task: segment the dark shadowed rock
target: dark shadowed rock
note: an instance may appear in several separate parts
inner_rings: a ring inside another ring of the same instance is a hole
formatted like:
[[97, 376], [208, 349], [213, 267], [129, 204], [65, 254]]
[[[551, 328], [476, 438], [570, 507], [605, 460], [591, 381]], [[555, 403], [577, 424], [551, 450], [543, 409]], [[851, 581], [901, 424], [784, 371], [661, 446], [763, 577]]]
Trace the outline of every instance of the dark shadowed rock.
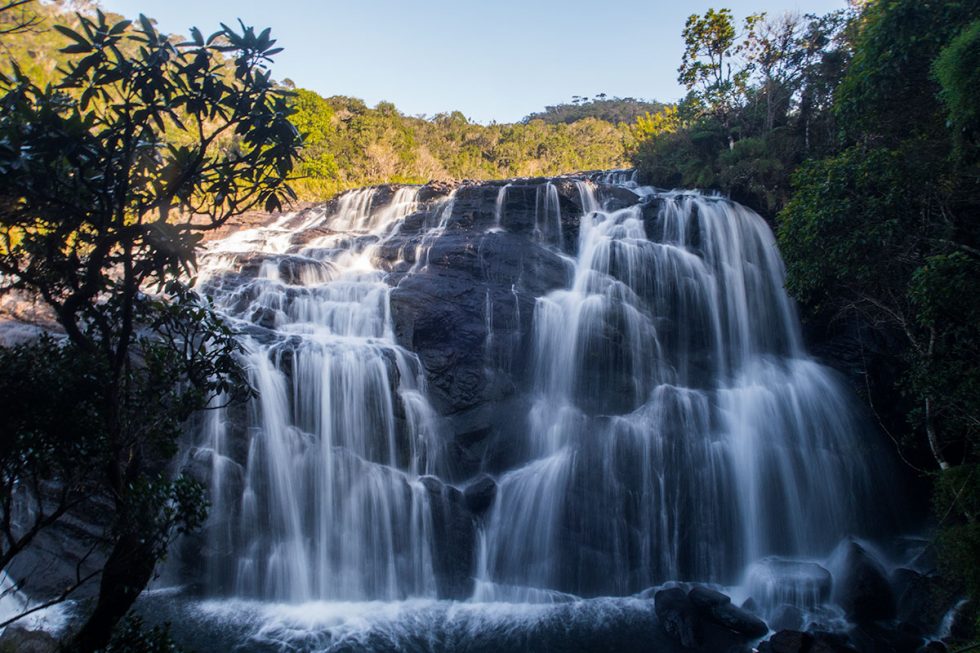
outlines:
[[682, 588], [672, 588], [656, 592], [654, 597], [656, 614], [665, 632], [687, 648], [696, 648], [701, 644], [699, 616], [696, 608]]
[[793, 630], [784, 630], [776, 633], [768, 640], [760, 644], [758, 648], [759, 653], [807, 653], [813, 641], [812, 635], [804, 632]]
[[47, 632], [31, 630], [15, 625], [11, 625], [6, 628], [0, 636], [0, 653], [56, 653], [60, 650], [58, 640]]
[[785, 604], [778, 607], [769, 620], [769, 624], [772, 629], [777, 631], [788, 630], [800, 630], [803, 626], [804, 616], [801, 610], [795, 606]]
[[956, 596], [937, 574], [921, 574], [908, 568], [898, 568], [891, 574], [891, 581], [896, 599], [896, 616], [900, 621], [909, 623], [918, 627], [922, 633], [933, 634], [938, 630], [944, 615], [955, 605]]
[[857, 627], [850, 632], [850, 637], [860, 651], [866, 651], [870, 653], [886, 652], [891, 653], [915, 653], [925, 643], [921, 636], [895, 628], [887, 628], [877, 624], [865, 624]]
[[497, 485], [494, 479], [488, 475], [483, 474], [470, 484], [464, 491], [464, 496], [467, 508], [475, 514], [480, 514], [486, 511], [491, 505], [495, 497], [497, 490]]
[[776, 633], [769, 639], [761, 643], [757, 649], [759, 653], [857, 653], [855, 649], [847, 644], [846, 637], [829, 633], [811, 633], [794, 630], [783, 630]]
[[770, 630], [764, 622], [747, 611], [729, 603], [713, 605], [708, 612], [708, 616], [712, 621], [746, 637], [752, 639], [764, 636]]
[[463, 495], [458, 489], [444, 484], [435, 476], [423, 476], [418, 480], [429, 494], [433, 531], [433, 563], [439, 597], [449, 599], [465, 599], [472, 595], [473, 589], [472, 571], [475, 551], [475, 526], [473, 518], [465, 506]]
[[834, 592], [835, 601], [843, 608], [848, 619], [860, 624], [864, 624], [893, 618], [896, 612], [895, 597], [883, 568], [865, 549], [852, 540], [841, 545], [843, 549], [834, 554], [837, 561], [837, 575]]
[[697, 585], [688, 593], [688, 597], [694, 605], [701, 609], [710, 609], [715, 607], [729, 604], [731, 602], [730, 597], [722, 593], [702, 585]]
[[829, 600], [833, 584], [832, 576], [828, 570], [815, 563], [769, 557], [753, 563], [749, 571], [749, 580], [750, 592], [755, 599], [768, 606], [777, 606], [781, 604], [795, 605], [802, 608], [812, 607]]
[[678, 587], [658, 591], [654, 596], [656, 614], [665, 632], [679, 642], [683, 648], [707, 652], [719, 652], [749, 651], [748, 640], [756, 638], [769, 631], [764, 623], [744, 610], [731, 604], [729, 596], [703, 586], [695, 586], [689, 593]]

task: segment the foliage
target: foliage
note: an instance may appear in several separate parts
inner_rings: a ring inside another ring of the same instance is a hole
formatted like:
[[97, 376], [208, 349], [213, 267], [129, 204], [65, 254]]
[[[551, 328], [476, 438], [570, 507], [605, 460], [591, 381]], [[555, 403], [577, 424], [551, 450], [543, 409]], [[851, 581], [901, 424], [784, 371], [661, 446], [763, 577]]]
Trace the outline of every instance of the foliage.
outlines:
[[943, 529], [940, 534], [941, 562], [945, 575], [953, 579], [974, 598], [980, 596], [980, 567], [975, 563], [980, 557], [980, 522], [977, 517], [980, 513], [980, 464], [958, 466], [939, 474], [936, 484], [936, 491], [933, 499], [936, 513], [942, 521]]
[[[83, 652], [103, 647], [115, 625], [149, 581], [172, 536], [201, 524], [205, 507], [200, 486], [182, 477], [172, 478], [167, 468], [185, 421], [220, 395], [235, 401], [249, 392], [238, 358], [238, 343], [210, 306], [178, 281], [195, 266], [195, 251], [202, 233], [253, 207], [276, 209], [293, 195], [287, 183], [301, 139], [291, 121], [291, 98], [271, 80], [268, 64], [278, 50], [268, 31], [223, 29], [207, 38], [194, 28], [188, 41], [176, 41], [158, 32], [149, 20], [111, 22], [101, 11], [92, 17], [79, 15], [76, 27], [55, 27], [69, 42], [61, 51], [69, 56], [58, 83], [40, 88], [15, 64], [0, 84], [0, 288], [39, 297], [49, 306], [67, 337], [64, 345], [43, 341], [3, 354], [19, 364], [48, 356], [52, 369], [39, 369], [35, 392], [46, 375], [63, 374], [66, 382], [84, 377], [85, 383], [60, 388], [64, 395], [30, 395], [24, 401], [65, 401], [81, 411], [75, 430], [65, 434], [56, 420], [10, 422], [7, 457], [25, 461], [16, 480], [79, 483], [46, 458], [31, 455], [32, 446], [76, 434], [93, 462], [85, 467], [85, 491], [106, 498], [114, 508], [104, 538], [108, 558], [101, 572], [99, 599], [73, 644]], [[37, 502], [51, 501], [44, 487], [35, 487]]]
[[949, 122], [953, 129], [957, 147], [961, 158], [972, 164], [978, 163], [978, 153], [980, 153], [980, 109], [977, 102], [977, 90], [980, 86], [980, 19], [969, 25], [940, 52], [933, 65], [933, 72], [942, 89], [940, 95], [946, 107]]
[[[783, 256], [787, 263], [787, 286], [792, 293], [806, 304], [818, 310], [835, 301], [845, 302], [848, 308], [858, 306], [872, 310], [879, 295], [901, 293], [912, 271], [903, 254], [913, 252], [922, 233], [917, 219], [920, 213], [915, 192], [903, 183], [909, 173], [900, 153], [888, 150], [853, 147], [833, 158], [806, 162], [794, 176], [795, 193], [781, 216], [779, 235]], [[861, 257], [853, 257], [860, 250]]]
[[875, 355], [900, 371], [881, 392], [906, 399], [898, 410], [906, 424], [898, 423], [905, 457], [921, 467], [937, 468], [935, 501], [946, 570], [954, 586], [965, 586], [975, 599], [980, 591], [975, 566], [979, 548], [976, 471], [980, 454], [980, 287], [980, 196], [976, 169], [964, 164], [971, 154], [970, 119], [979, 97], [974, 83], [977, 0], [945, 2], [894, 0], [869, 3], [856, 23], [853, 58], [833, 95], [834, 120], [843, 127], [841, 145], [827, 156], [805, 162], [792, 179], [795, 192], [780, 215], [779, 239], [787, 265], [788, 286], [814, 316], [854, 315], [885, 337], [897, 336], [896, 345]]
[[648, 112], [637, 118], [634, 127], [634, 133], [637, 140], [643, 140], [675, 132], [682, 126], [677, 105], [668, 105], [661, 110], [652, 114]]
[[[737, 42], [739, 38], [730, 9], [709, 10], [702, 16], [693, 13], [688, 18], [683, 31], [685, 47], [678, 73], [678, 80], [690, 93], [688, 100], [704, 114], [712, 116], [722, 124], [726, 131], [730, 131], [733, 115], [739, 106], [740, 98], [744, 93], [751, 71], [750, 65], [740, 65], [737, 56], [744, 50], [745, 45]], [[751, 15], [744, 20], [744, 38], [752, 39], [756, 25], [761, 19], [762, 15]], [[728, 142], [732, 143], [731, 134]]]
[[847, 12], [839, 11], [820, 17], [750, 15], [744, 20], [740, 36], [730, 10], [711, 10], [702, 16], [691, 15], [684, 31], [686, 48], [678, 78], [691, 92], [677, 107], [680, 134], [637, 132], [637, 142], [631, 156], [642, 180], [661, 186], [678, 185], [719, 189], [771, 218], [784, 206], [791, 193], [791, 172], [808, 156], [829, 150], [836, 141], [836, 124], [831, 111], [833, 92], [849, 59]]
[[643, 115], [659, 113], [663, 107], [661, 103], [632, 98], [609, 97], [600, 93], [592, 98], [575, 96], [570, 103], [562, 103], [552, 106], [547, 106], [544, 111], [529, 114], [522, 122], [529, 123], [539, 119], [547, 124], [572, 123], [588, 118], [593, 118], [614, 124], [626, 124], [633, 123]]
[[976, 0], [922, 0], [915, 2], [905, 0], [879, 1], [868, 3], [861, 16], [855, 42], [854, 57], [836, 93], [836, 110], [845, 134], [852, 140], [872, 139], [890, 146], [909, 137], [945, 138], [945, 122], [937, 109], [936, 97], [939, 87], [931, 73], [931, 67], [941, 49], [970, 21], [976, 19], [980, 5]]
[[557, 174], [577, 170], [620, 167], [626, 163], [626, 152], [634, 137], [630, 126], [587, 117], [569, 123], [561, 122], [550, 123], [537, 119], [522, 123], [481, 125], [470, 121], [460, 112], [438, 114], [428, 119], [404, 116], [391, 103], [380, 103], [372, 109], [356, 98], [339, 96], [324, 98], [299, 88], [294, 101], [297, 110], [292, 119], [301, 132], [306, 134], [298, 188], [303, 197], [321, 197], [352, 187], [390, 182], [423, 183], [433, 179], [480, 179]]

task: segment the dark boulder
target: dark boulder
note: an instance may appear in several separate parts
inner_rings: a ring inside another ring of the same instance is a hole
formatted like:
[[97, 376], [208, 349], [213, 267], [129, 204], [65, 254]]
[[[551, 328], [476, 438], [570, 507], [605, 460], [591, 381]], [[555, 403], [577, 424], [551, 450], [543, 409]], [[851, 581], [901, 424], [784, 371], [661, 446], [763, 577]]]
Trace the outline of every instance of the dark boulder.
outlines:
[[937, 574], [921, 574], [908, 568], [898, 568], [891, 574], [891, 581], [896, 599], [896, 615], [899, 620], [916, 626], [925, 634], [937, 633], [944, 615], [955, 605], [956, 597]]
[[491, 505], [496, 495], [497, 489], [496, 481], [488, 475], [483, 474], [465, 488], [464, 497], [467, 508], [475, 514], [481, 514], [487, 510]]
[[803, 608], [813, 607], [829, 600], [833, 584], [833, 579], [829, 571], [816, 563], [769, 557], [754, 563], [749, 571], [749, 587], [751, 595], [762, 604], [769, 607], [787, 604]]
[[715, 605], [708, 610], [708, 618], [720, 625], [748, 638], [753, 639], [763, 636], [770, 630], [764, 622], [747, 611], [730, 603]]
[[33, 653], [56, 653], [60, 650], [58, 640], [48, 632], [37, 630], [29, 630], [16, 624], [6, 627], [0, 637], [0, 652]]
[[874, 623], [858, 626], [850, 632], [850, 636], [860, 651], [868, 653], [916, 653], [924, 643], [923, 637], [899, 628], [887, 628]]
[[703, 610], [709, 610], [715, 607], [730, 604], [730, 597], [722, 593], [702, 585], [697, 585], [688, 592], [688, 597], [694, 605]]
[[772, 629], [777, 631], [788, 630], [792, 631], [801, 629], [804, 624], [804, 617], [803, 612], [797, 607], [792, 605], [784, 604], [776, 608], [772, 616], [769, 620], [769, 624]]
[[671, 588], [656, 592], [654, 597], [656, 614], [665, 632], [679, 642], [683, 647], [692, 649], [701, 646], [701, 636], [700, 617], [695, 606], [683, 589], [679, 588]]
[[848, 645], [845, 637], [828, 633], [811, 633], [794, 630], [783, 630], [776, 633], [768, 640], [761, 643], [757, 649], [759, 653], [856, 653], [855, 649]]
[[748, 638], [757, 638], [766, 634], [769, 629], [764, 622], [746, 610], [733, 605], [729, 596], [705, 586], [697, 585], [687, 594], [690, 601], [704, 618]]
[[728, 596], [704, 586], [696, 586], [688, 592], [678, 587], [658, 591], [654, 596], [656, 614], [665, 632], [681, 644], [683, 648], [707, 652], [726, 651], [749, 651], [748, 641], [767, 633], [768, 629], [764, 623], [746, 611], [732, 604]]
[[895, 596], [884, 569], [865, 549], [855, 542], [851, 541], [841, 544], [842, 548], [835, 553], [837, 572], [834, 594], [835, 601], [843, 608], [848, 619], [859, 624], [866, 624], [895, 617], [896, 611]]
[[806, 653], [812, 644], [813, 640], [812, 635], [804, 632], [793, 630], [784, 630], [776, 633], [768, 640], [761, 643], [758, 648], [759, 653]]
[[444, 484], [434, 476], [419, 477], [419, 482], [428, 493], [433, 529], [433, 564], [436, 577], [437, 590], [440, 598], [461, 600], [470, 597], [473, 591], [472, 569], [474, 564], [476, 527], [472, 516], [465, 506], [462, 492], [454, 487]]

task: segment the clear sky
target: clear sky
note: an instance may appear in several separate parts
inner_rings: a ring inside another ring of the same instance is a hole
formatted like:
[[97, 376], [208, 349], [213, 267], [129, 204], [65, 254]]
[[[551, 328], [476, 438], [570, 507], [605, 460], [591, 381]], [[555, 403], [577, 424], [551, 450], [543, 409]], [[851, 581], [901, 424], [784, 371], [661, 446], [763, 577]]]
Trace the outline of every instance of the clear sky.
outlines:
[[512, 122], [547, 105], [570, 100], [573, 95], [607, 95], [673, 101], [684, 95], [675, 78], [683, 45], [681, 33], [687, 14], [728, 6], [740, 21], [748, 13], [766, 11], [773, 15], [791, 12], [822, 14], [846, 6], [846, 0], [623, 0], [607, 2], [576, 0], [101, 0], [102, 8], [132, 17], [142, 13], [157, 19], [162, 31], [185, 34], [192, 25], [207, 33], [239, 18], [259, 28], [269, 27], [285, 51], [275, 57], [274, 78], [288, 78], [325, 96], [341, 94], [362, 98], [371, 105], [383, 100], [393, 101], [404, 114], [414, 115], [456, 110], [479, 122]]

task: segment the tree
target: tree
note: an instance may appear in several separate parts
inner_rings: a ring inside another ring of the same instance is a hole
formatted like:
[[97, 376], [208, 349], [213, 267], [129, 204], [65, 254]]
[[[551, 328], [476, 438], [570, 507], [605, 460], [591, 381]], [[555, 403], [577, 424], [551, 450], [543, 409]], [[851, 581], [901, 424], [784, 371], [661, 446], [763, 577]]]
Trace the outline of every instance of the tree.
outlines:
[[879, 385], [869, 380], [869, 394], [904, 398], [894, 409], [899, 420], [891, 420], [902, 455], [933, 478], [941, 550], [950, 586], [973, 594], [975, 616], [980, 592], [976, 555], [980, 548], [980, 368], [980, 224], [980, 176], [970, 162], [969, 120], [977, 101], [974, 24], [980, 7], [978, 0], [893, 0], [868, 3], [856, 24], [853, 56], [834, 94], [834, 121], [842, 127], [843, 143], [832, 155], [806, 162], [794, 176], [794, 196], [780, 215], [779, 239], [786, 263], [788, 287], [818, 320], [846, 316], [874, 338], [891, 343], [872, 355], [872, 364], [897, 370]]
[[29, 11], [29, 6], [34, 0], [0, 0], [0, 35], [14, 34], [28, 30], [40, 24], [40, 16]]
[[949, 122], [954, 129], [954, 137], [959, 157], [969, 164], [977, 164], [980, 151], [980, 109], [976, 103], [977, 89], [980, 85], [980, 19], [969, 25], [942, 50], [933, 65], [933, 73], [941, 87], [940, 95], [946, 108]]
[[[271, 82], [268, 64], [277, 52], [268, 30], [258, 33], [242, 24], [240, 32], [225, 26], [207, 39], [195, 28], [189, 41], [178, 42], [158, 32], [148, 18], [111, 24], [100, 11], [95, 17], [79, 16], [80, 28], [55, 27], [72, 41], [62, 52], [72, 56], [59, 84], [41, 89], [15, 69], [0, 81], [0, 265], [3, 292], [14, 290], [38, 296], [49, 306], [66, 335], [65, 352], [91, 368], [94, 379], [81, 405], [91, 406], [93, 454], [99, 459], [95, 481], [114, 508], [96, 606], [73, 643], [82, 652], [105, 647], [112, 629], [147, 584], [175, 529], [194, 527], [202, 518], [200, 490], [184, 478], [171, 479], [165, 470], [184, 420], [218, 395], [246, 395], [247, 387], [235, 361], [236, 345], [225, 324], [178, 280], [195, 267], [195, 250], [203, 234], [249, 208], [277, 209], [293, 195], [287, 183], [300, 144], [287, 95]], [[62, 436], [58, 424], [37, 427], [55, 438]], [[22, 435], [29, 426], [16, 426], [3, 437]], [[135, 53], [123, 46], [137, 43]]]
[[710, 9], [702, 16], [693, 13], [688, 18], [683, 31], [685, 48], [678, 72], [678, 81], [692, 93], [691, 99], [701, 107], [704, 112], [715, 117], [725, 129], [730, 147], [734, 145], [732, 122], [736, 109], [740, 106], [751, 71], [750, 67], [737, 58], [745, 46], [737, 41], [741, 38], [752, 38], [756, 24], [762, 19], [762, 15], [752, 15], [745, 18], [743, 36], [737, 34], [731, 10], [727, 9], [716, 10]]

